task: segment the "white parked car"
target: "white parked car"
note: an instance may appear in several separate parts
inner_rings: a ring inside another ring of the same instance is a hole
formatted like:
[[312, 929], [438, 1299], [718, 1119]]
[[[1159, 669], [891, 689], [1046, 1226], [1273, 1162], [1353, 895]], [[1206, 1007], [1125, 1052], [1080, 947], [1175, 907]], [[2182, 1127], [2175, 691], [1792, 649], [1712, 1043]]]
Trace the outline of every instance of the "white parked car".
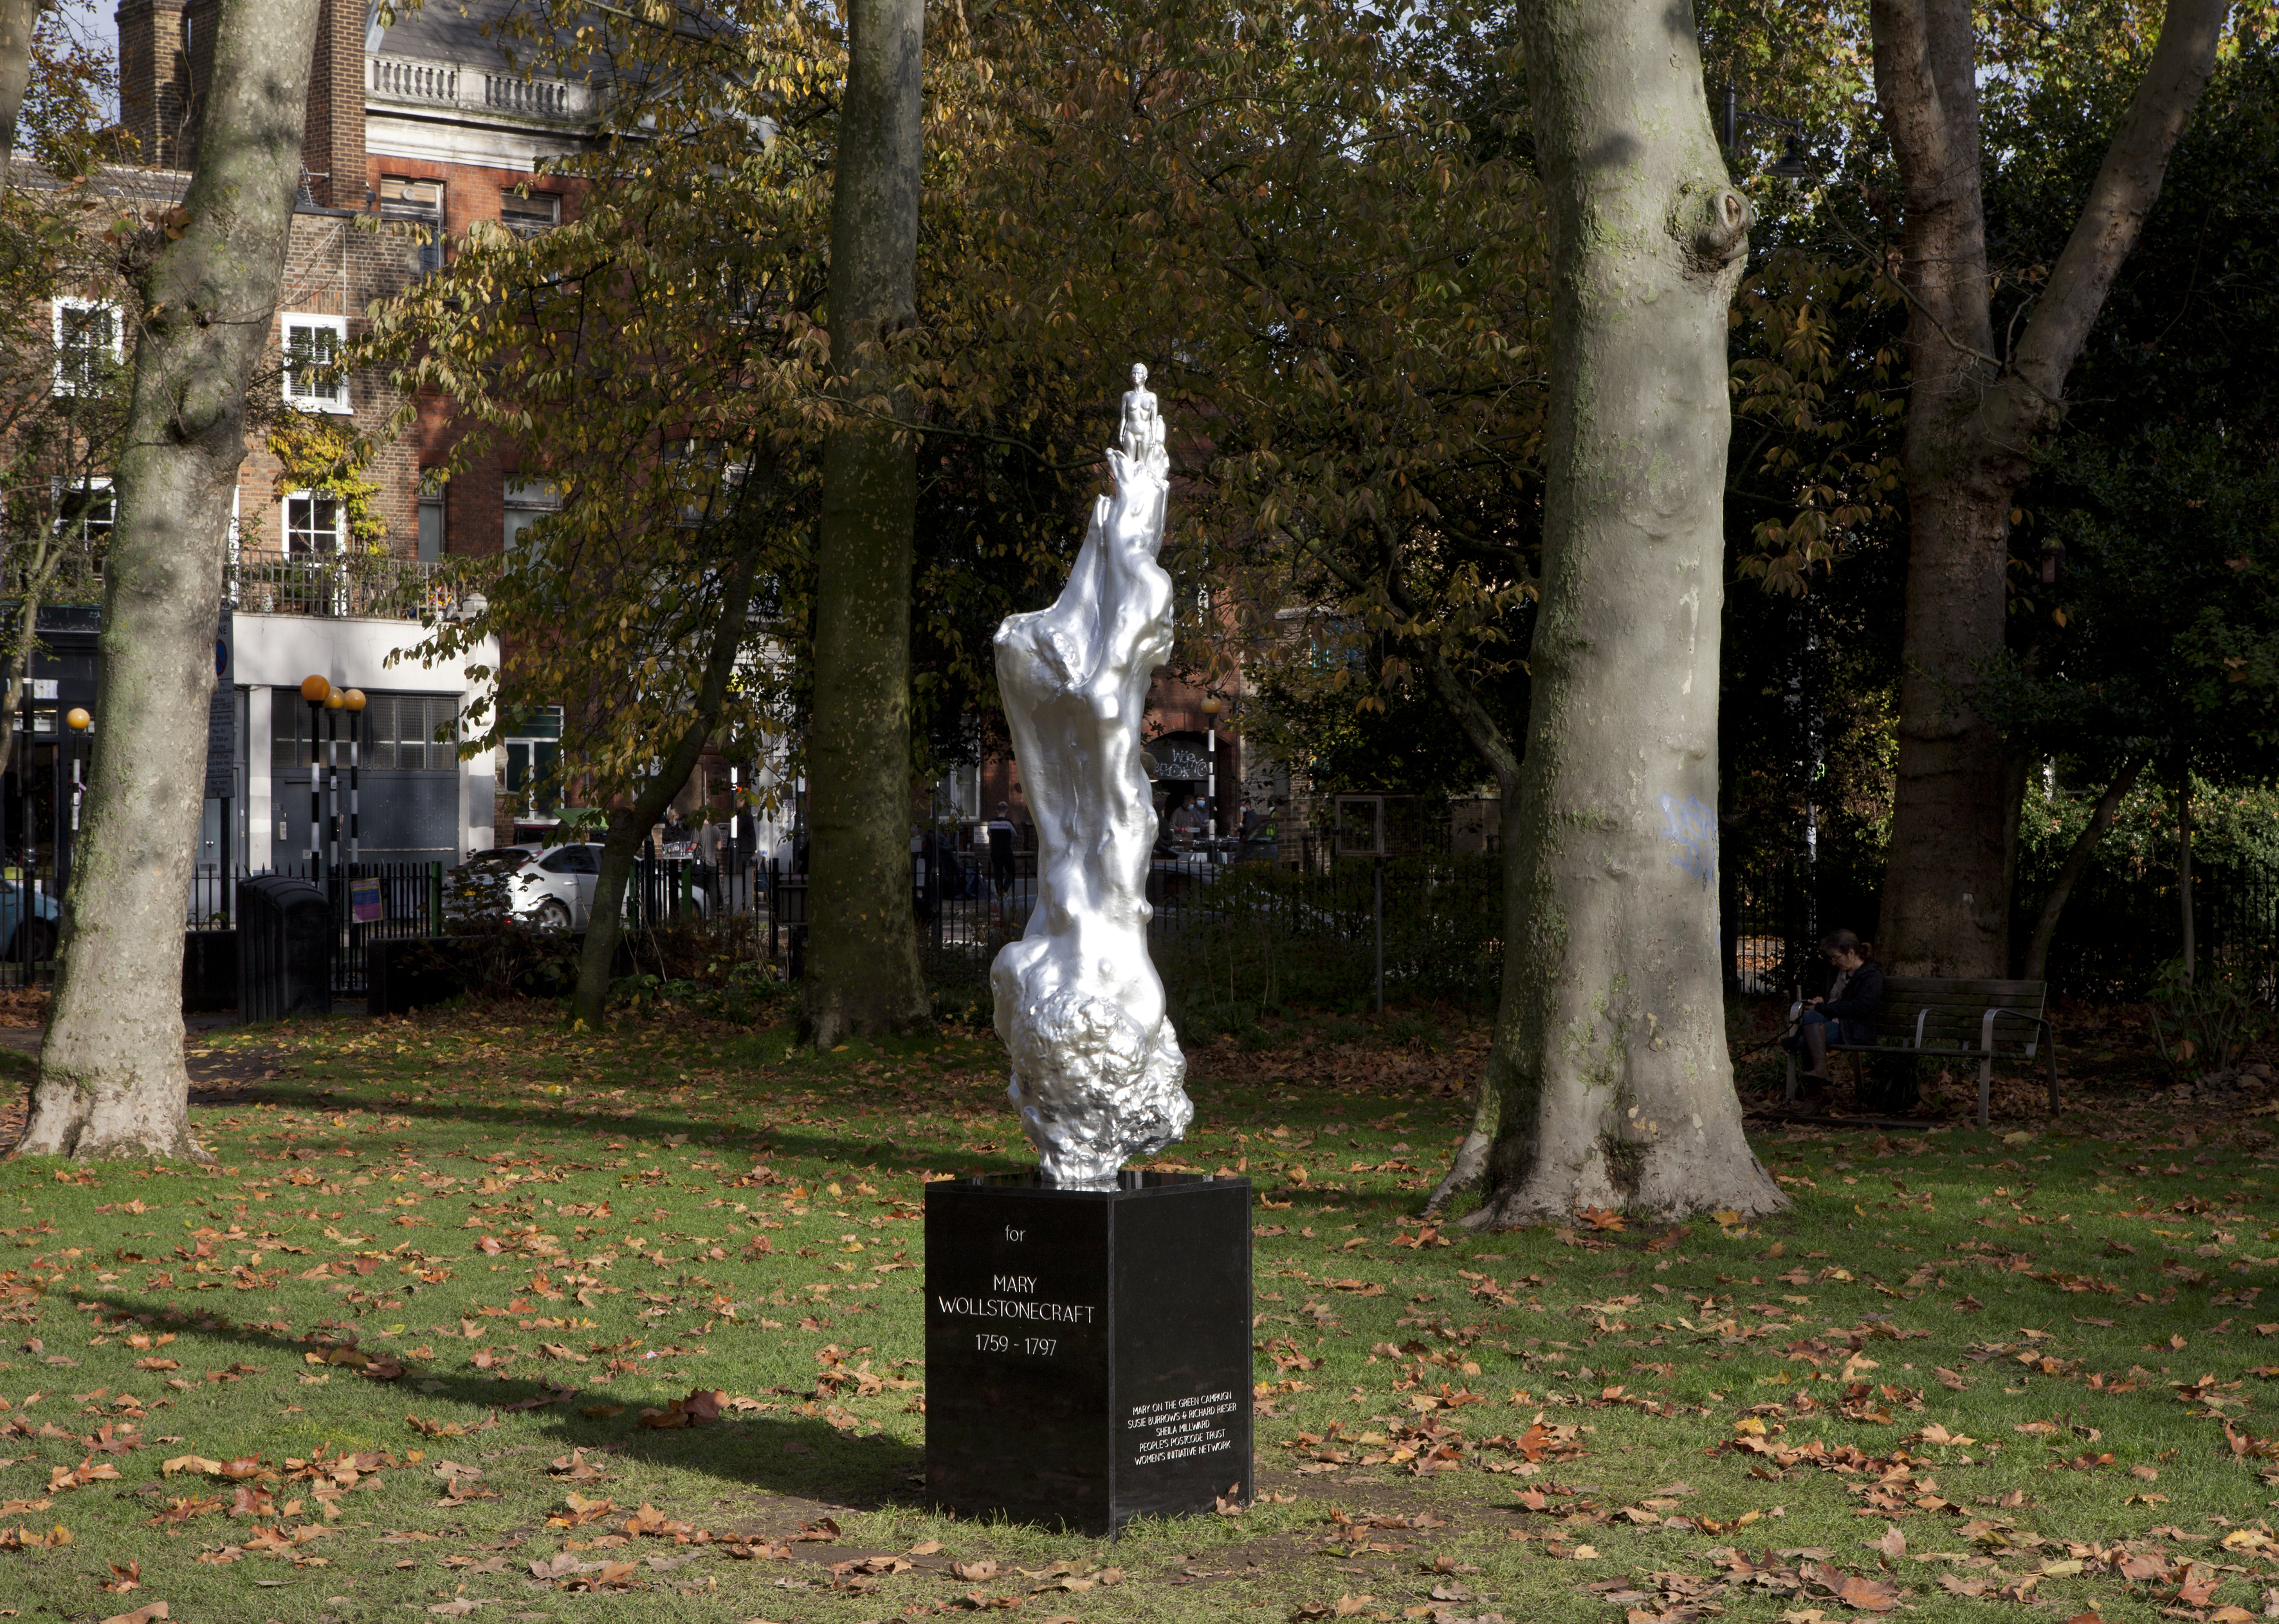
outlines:
[[[510, 881], [513, 915], [545, 931], [581, 931], [589, 926], [602, 848], [597, 842], [556, 846], [517, 871]], [[710, 900], [703, 887], [694, 887], [693, 899], [699, 915], [710, 914]], [[638, 865], [628, 879], [626, 910], [631, 916], [640, 878]], [[668, 869], [662, 879], [677, 890], [679, 874]]]
[[513, 915], [547, 931], [582, 930], [589, 923], [602, 850], [600, 845], [582, 843], [553, 847], [518, 870], [509, 881]]
[[513, 875], [543, 853], [544, 848], [535, 844], [488, 848], [471, 854], [467, 860], [444, 873], [443, 911], [447, 922], [462, 923], [497, 917], [503, 912], [512, 912], [513, 896], [511, 883]]

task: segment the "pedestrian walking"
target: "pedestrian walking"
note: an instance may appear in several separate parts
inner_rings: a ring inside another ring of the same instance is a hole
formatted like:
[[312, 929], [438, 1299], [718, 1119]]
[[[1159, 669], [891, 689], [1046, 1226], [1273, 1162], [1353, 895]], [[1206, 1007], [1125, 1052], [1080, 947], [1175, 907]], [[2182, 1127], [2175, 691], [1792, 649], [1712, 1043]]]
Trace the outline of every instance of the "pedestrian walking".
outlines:
[[996, 916], [1001, 923], [1008, 916], [1009, 899], [1013, 889], [1016, 872], [1015, 854], [1018, 831], [1011, 819], [1009, 801], [1001, 801], [986, 828], [991, 882], [995, 896]]

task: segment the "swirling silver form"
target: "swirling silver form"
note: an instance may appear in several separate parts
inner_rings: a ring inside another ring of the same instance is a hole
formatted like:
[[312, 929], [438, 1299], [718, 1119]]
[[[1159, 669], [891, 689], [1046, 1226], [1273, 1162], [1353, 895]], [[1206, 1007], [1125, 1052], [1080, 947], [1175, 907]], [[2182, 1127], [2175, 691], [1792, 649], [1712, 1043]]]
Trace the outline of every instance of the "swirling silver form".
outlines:
[[1168, 492], [1168, 461], [1159, 425], [1135, 433], [1126, 425], [1124, 448], [1108, 451], [1115, 494], [1100, 499], [1068, 584], [1051, 609], [1007, 617], [994, 638], [999, 684], [1038, 840], [1038, 898], [1023, 938], [1001, 950], [992, 969], [996, 1027], [1012, 1058], [1011, 1093], [1047, 1183], [1078, 1188], [1112, 1188], [1126, 1158], [1154, 1153], [1181, 1137], [1193, 1113], [1183, 1087], [1186, 1066], [1147, 948], [1146, 885], [1157, 823], [1140, 756], [1140, 728], [1152, 671], [1170, 652], [1172, 582], [1159, 564]]

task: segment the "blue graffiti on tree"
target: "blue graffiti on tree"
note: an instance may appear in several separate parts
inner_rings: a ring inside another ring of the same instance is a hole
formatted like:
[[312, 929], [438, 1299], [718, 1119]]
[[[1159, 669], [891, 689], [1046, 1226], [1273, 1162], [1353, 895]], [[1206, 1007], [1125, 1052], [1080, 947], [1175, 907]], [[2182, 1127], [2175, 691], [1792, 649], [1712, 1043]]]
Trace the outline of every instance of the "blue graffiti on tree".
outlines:
[[1715, 882], [1718, 856], [1718, 835], [1715, 810], [1697, 797], [1664, 794], [1659, 798], [1667, 822], [1663, 838], [1678, 849], [1669, 860], [1671, 864], [1700, 881], [1705, 889]]

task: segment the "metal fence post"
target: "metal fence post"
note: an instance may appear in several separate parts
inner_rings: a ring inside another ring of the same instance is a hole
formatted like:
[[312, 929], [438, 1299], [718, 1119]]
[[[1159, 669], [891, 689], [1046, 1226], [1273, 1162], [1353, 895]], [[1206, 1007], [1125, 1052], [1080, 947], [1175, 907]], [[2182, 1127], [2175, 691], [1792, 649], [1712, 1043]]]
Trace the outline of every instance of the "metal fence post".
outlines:
[[1375, 999], [1377, 1014], [1383, 1015], [1385, 1002], [1383, 918], [1383, 892], [1384, 858], [1381, 854], [1373, 858], [1373, 915], [1375, 954]]

